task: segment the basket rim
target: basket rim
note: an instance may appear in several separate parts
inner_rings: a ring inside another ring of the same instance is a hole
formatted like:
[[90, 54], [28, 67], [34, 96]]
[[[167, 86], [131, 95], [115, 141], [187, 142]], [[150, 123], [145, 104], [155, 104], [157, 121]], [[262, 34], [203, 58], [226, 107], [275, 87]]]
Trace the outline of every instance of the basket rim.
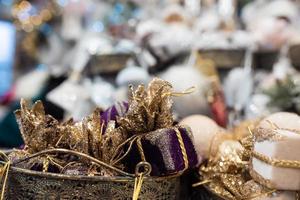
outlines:
[[[51, 178], [58, 179], [71, 180], [90, 181], [94, 181], [121, 182], [125, 182], [134, 181], [135, 179], [131, 177], [121, 176], [106, 177], [104, 176], [97, 176], [77, 175], [70, 175], [55, 173], [47, 172], [43, 172], [26, 169], [21, 168], [12, 166], [11, 165], [10, 170], [13, 172], [20, 173], [28, 175], [33, 176], [44, 178]], [[183, 172], [179, 172], [179, 173], [166, 176], [147, 176], [143, 179], [150, 181], [161, 181], [169, 179], [181, 177], [182, 173]]]

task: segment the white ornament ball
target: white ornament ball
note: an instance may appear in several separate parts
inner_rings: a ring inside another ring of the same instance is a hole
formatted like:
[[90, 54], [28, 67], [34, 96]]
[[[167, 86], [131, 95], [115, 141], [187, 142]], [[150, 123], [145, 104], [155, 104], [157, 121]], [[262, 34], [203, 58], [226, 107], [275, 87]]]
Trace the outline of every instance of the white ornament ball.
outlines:
[[183, 91], [195, 85], [196, 89], [193, 93], [185, 95], [181, 97], [173, 97], [174, 103], [174, 109], [177, 114], [181, 117], [185, 117], [194, 114], [203, 114], [207, 115], [210, 114], [209, 106], [206, 97], [206, 93], [209, 87], [209, 81], [196, 69], [192, 67], [188, 66], [174, 66], [169, 69], [164, 73], [160, 75], [161, 78], [169, 82], [173, 85], [174, 91], [178, 92]]

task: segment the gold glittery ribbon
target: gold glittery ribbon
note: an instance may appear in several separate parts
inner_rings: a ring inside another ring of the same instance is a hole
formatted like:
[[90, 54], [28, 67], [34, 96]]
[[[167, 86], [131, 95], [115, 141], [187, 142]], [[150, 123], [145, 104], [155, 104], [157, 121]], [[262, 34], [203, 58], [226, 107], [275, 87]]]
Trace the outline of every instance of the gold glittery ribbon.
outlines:
[[[138, 200], [138, 198], [142, 188], [142, 186], [144, 179], [145, 176], [150, 176], [151, 170], [152, 172], [152, 168], [150, 164], [150, 163], [143, 161], [136, 165], [135, 174], [135, 179], [133, 195], [132, 199], [134, 200]], [[140, 171], [141, 170], [143, 171]]]
[[293, 168], [300, 169], [300, 161], [290, 160], [282, 160], [269, 157], [262, 154], [258, 152], [254, 151], [253, 150], [252, 154], [255, 158], [264, 162], [268, 164], [276, 167], [289, 168]]
[[146, 161], [145, 155], [144, 152], [141, 141], [141, 137], [140, 137], [136, 140], [138, 148], [142, 161]]
[[183, 171], [185, 171], [188, 167], [189, 166], [187, 153], [186, 150], [182, 137], [180, 131], [176, 128], [175, 130], [177, 138], [178, 138], [178, 140], [180, 147], [184, 162], [185, 167], [184, 167]]
[[190, 94], [194, 92], [195, 92], [196, 88], [197, 87], [193, 86], [187, 89], [182, 92], [176, 92], [166, 93], [166, 95], [170, 95], [176, 97], [180, 97], [185, 95]]
[[5, 199], [4, 198], [4, 194], [5, 194], [6, 187], [8, 176], [9, 171], [11, 163], [12, 162], [8, 161], [1, 170], [2, 170], [1, 175], [1, 183], [3, 180], [3, 184], [1, 190], [1, 200]]
[[132, 200], [138, 200], [138, 199], [141, 189], [143, 183], [144, 175], [142, 172], [140, 175], [139, 173], [139, 176], [135, 178], [134, 190]]
[[[252, 153], [253, 157], [272, 166], [276, 167], [287, 168], [300, 169], [300, 163], [299, 161], [287, 160], [281, 160], [269, 157], [255, 151], [252, 151]], [[266, 179], [255, 171], [252, 164], [250, 164], [249, 168], [249, 172], [252, 178], [261, 184], [266, 186], [269, 188], [274, 188], [274, 185], [270, 180]]]
[[181, 97], [185, 95], [191, 94], [192, 93], [196, 91], [196, 87], [195, 86], [191, 86], [193, 87], [188, 88], [181, 92], [167, 92], [162, 94], [162, 98], [166, 97], [166, 96]]
[[4, 159], [5, 163], [4, 165], [1, 169], [0, 176], [0, 180], [2, 184], [1, 192], [1, 196], [0, 200], [4, 200], [5, 191], [6, 189], [6, 185], [7, 183], [9, 170], [11, 165], [11, 161], [9, 159], [6, 154], [0, 151], [0, 156], [1, 154], [2, 159]]

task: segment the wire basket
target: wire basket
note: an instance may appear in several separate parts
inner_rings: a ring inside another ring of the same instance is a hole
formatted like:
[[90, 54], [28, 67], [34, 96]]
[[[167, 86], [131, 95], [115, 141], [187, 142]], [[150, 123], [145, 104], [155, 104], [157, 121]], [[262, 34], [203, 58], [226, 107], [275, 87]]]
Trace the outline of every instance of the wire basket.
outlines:
[[[136, 168], [136, 174], [132, 175], [125, 173], [119, 176], [112, 177], [92, 176], [80, 176], [41, 172], [13, 167], [9, 167], [8, 175], [6, 182], [4, 199], [25, 200], [65, 200], [74, 199], [91, 200], [96, 199], [107, 200], [105, 199], [124, 200], [131, 199], [134, 191], [135, 179], [138, 175], [140, 173], [144, 173], [145, 175], [139, 196], [139, 199], [145, 199], [166, 200], [179, 199], [180, 179], [180, 175], [178, 174], [173, 176], [163, 177], [153, 177], [149, 176], [151, 169], [151, 165], [146, 162], [140, 162]], [[92, 159], [91, 162], [113, 169], [104, 163]], [[26, 159], [29, 159], [45, 152], [57, 152], [57, 150], [50, 150], [41, 152]], [[85, 159], [89, 157], [88, 155], [84, 155]], [[140, 172], [142, 168], [144, 171]], [[78, 156], [80, 153], [76, 153]]]

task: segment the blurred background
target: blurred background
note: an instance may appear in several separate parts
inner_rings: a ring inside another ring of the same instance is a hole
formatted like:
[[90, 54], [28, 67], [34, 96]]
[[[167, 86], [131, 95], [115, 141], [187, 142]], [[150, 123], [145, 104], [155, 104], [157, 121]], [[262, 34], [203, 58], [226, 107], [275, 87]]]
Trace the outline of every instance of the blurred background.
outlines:
[[300, 1], [283, 0], [127, 0], [0, 0], [0, 147], [20, 147], [23, 143], [13, 112], [18, 108], [20, 99], [24, 98], [33, 101], [42, 100], [47, 113], [60, 120], [65, 120], [72, 116], [77, 121], [88, 114], [96, 107], [106, 109], [117, 101], [128, 101], [128, 85], [146, 84], [154, 77], [160, 77], [172, 83], [175, 91], [186, 92], [190, 87], [195, 86], [195, 91], [189, 95], [174, 99], [174, 112], [177, 120], [193, 114], [202, 114], [213, 118], [220, 126], [230, 127], [242, 120], [265, 116], [270, 113], [280, 111], [288, 111], [300, 113], [300, 77], [298, 71], [300, 64]]

